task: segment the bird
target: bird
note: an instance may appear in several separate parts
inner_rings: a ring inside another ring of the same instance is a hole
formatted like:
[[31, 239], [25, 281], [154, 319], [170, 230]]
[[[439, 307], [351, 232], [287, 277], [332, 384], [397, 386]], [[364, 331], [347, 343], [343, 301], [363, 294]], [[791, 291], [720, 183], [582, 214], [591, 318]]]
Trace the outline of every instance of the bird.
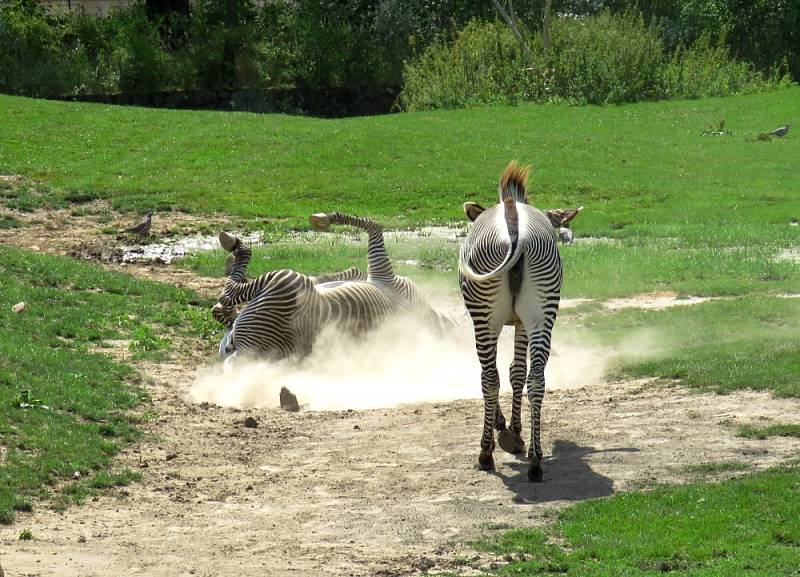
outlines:
[[776, 136], [781, 137], [785, 136], [788, 133], [789, 129], [789, 124], [787, 123], [786, 125], [775, 129], [768, 134]]
[[564, 227], [559, 227], [558, 234], [559, 238], [563, 244], [569, 245], [573, 244], [574, 238], [573, 232], [570, 228]]
[[134, 233], [140, 236], [147, 236], [151, 230], [153, 212], [148, 212], [143, 220], [135, 225], [125, 229], [125, 233], [126, 232]]

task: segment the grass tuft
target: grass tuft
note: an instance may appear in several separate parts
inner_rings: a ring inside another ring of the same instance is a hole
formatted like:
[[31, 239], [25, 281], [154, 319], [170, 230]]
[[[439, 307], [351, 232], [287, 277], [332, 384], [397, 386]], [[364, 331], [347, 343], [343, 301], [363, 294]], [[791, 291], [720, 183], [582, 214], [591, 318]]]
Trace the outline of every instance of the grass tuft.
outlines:
[[777, 424], [761, 427], [750, 425], [744, 425], [738, 428], [737, 432], [737, 436], [746, 438], [762, 440], [777, 436], [786, 437], [800, 437], [800, 425], [796, 424]]

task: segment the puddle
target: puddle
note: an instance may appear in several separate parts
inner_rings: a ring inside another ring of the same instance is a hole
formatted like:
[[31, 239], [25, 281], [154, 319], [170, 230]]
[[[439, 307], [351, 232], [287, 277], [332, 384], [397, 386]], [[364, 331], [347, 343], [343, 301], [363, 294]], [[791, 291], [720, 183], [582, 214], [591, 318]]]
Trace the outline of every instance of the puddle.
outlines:
[[[170, 264], [175, 260], [196, 252], [212, 250], [220, 247], [217, 235], [207, 236], [197, 235], [181, 238], [171, 242], [128, 247], [122, 246], [120, 261], [124, 263], [151, 262], [162, 264]], [[245, 243], [249, 245], [261, 244], [263, 235], [259, 231], [248, 235], [237, 235]]]

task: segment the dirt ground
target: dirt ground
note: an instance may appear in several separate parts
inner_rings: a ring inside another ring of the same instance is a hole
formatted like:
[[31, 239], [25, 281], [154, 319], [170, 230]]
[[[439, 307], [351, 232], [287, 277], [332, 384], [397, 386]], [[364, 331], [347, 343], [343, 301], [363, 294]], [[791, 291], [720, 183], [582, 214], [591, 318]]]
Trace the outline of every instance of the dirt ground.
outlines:
[[[571, 503], [664, 482], [679, 483], [696, 478], [686, 467], [703, 463], [733, 461], [758, 471], [798, 454], [800, 439], [747, 440], [734, 436], [738, 424], [798, 421], [800, 399], [775, 399], [766, 393], [739, 392], [723, 396], [690, 392], [679, 386], [664, 387], [645, 382], [615, 382], [548, 392], [544, 402], [545, 481], [538, 485], [526, 481], [526, 461], [498, 450], [494, 474], [475, 470], [483, 409], [479, 400], [466, 400], [369, 410], [288, 413], [276, 408], [241, 410], [189, 402], [188, 395], [197, 368], [213, 355], [214, 343], [183, 343], [169, 363], [140, 363], [158, 416], [146, 424], [146, 438], [120, 455], [120, 464], [141, 471], [142, 481], [57, 514], [42, 504], [30, 513], [19, 513], [13, 526], [0, 527], [0, 560], [6, 576], [210, 576], [238, 574], [244, 568], [261, 575], [335, 576], [406, 575], [443, 571], [467, 575], [496, 566], [506, 560], [474, 552], [468, 541], [493, 535], [502, 528], [543, 526], [553, 522], [556, 512]], [[218, 285], [169, 268], [128, 266], [126, 272], [215, 292]], [[65, 248], [38, 239], [40, 225], [2, 232], [0, 241], [62, 253]], [[35, 540], [17, 540], [21, 529], [30, 529]], [[257, 419], [257, 428], [244, 427], [246, 416]]]

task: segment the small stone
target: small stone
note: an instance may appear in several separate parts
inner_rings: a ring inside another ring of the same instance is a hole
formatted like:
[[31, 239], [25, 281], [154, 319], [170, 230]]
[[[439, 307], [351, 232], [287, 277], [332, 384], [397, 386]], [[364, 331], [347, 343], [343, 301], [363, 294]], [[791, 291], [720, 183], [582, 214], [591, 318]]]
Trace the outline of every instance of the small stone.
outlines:
[[353, 426], [353, 429], [356, 430], [360, 430], [360, 426], [357, 424]]
[[244, 426], [247, 428], [257, 428], [259, 423], [258, 422], [254, 417], [250, 416], [249, 416], [244, 419]]
[[72, 476], [72, 477], [74, 480], [78, 480], [81, 478], [81, 474], [80, 471], [75, 471]]
[[280, 405], [283, 410], [290, 412], [295, 412], [299, 411], [299, 404], [297, 398], [290, 390], [285, 387], [282, 387], [280, 393]]
[[435, 566], [435, 562], [431, 559], [427, 557], [423, 556], [419, 560], [416, 564], [416, 568], [424, 572], [430, 569]]
[[24, 302], [20, 302], [14, 305], [13, 304], [12, 311], [15, 313], [20, 313], [25, 311], [26, 309], [26, 303]]
[[82, 535], [78, 537], [78, 543], [86, 543], [87, 540], [85, 536]]
[[177, 453], [173, 452], [169, 452], [165, 457], [166, 461], [170, 461], [178, 457]]

